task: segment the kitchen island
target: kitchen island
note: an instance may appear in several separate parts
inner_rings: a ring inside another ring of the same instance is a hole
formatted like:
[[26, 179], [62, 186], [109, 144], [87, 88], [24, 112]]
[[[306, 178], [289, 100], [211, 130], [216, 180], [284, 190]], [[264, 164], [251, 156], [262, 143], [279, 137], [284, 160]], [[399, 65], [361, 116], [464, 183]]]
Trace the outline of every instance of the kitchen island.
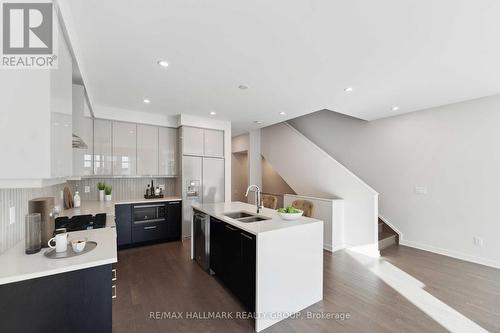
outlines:
[[[257, 215], [255, 206], [240, 202], [231, 203], [199, 204], [193, 205], [194, 211], [210, 217], [209, 229], [205, 231], [208, 252], [209, 252], [209, 269], [245, 306], [255, 319], [255, 328], [258, 332], [323, 299], [323, 221], [304, 217], [291, 221], [282, 220], [276, 211], [264, 208]], [[235, 216], [241, 213], [266, 219], [258, 222], [243, 222], [244, 219], [237, 220]], [[192, 259], [196, 259], [196, 236], [194, 231], [192, 245]], [[196, 230], [193, 224], [192, 230]]]

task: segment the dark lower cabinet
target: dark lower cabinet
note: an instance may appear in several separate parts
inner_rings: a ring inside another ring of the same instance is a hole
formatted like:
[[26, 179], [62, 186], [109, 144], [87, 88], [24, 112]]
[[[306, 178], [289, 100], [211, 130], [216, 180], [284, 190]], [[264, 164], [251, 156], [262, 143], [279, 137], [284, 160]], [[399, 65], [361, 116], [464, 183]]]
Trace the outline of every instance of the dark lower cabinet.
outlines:
[[132, 206], [127, 204], [122, 205], [115, 205], [115, 220], [117, 235], [117, 246], [126, 246], [132, 244]]
[[182, 205], [180, 201], [172, 201], [167, 203], [167, 216], [168, 230], [169, 238], [174, 239], [181, 239], [182, 227]]
[[242, 231], [240, 234], [240, 243], [241, 249], [240, 254], [241, 254], [238, 278], [241, 286], [239, 292], [241, 301], [245, 306], [245, 307], [251, 311], [255, 311], [256, 276], [256, 236]]
[[139, 245], [146, 243], [181, 239], [182, 219], [182, 206], [181, 201], [170, 201], [172, 202], [155, 203], [155, 205], [161, 205], [162, 218], [149, 221], [139, 220], [134, 222], [134, 204], [115, 205], [115, 212], [117, 235], [117, 245], [121, 248]]
[[256, 260], [256, 240], [255, 236], [240, 229], [232, 225], [211, 217], [210, 228], [210, 268], [216, 275], [221, 282], [236, 296], [249, 311], [254, 312], [255, 308]]
[[210, 269], [215, 272], [219, 277], [224, 275], [223, 269], [224, 271], [224, 261], [223, 257], [224, 253], [223, 250], [224, 248], [222, 243], [224, 238], [223, 236], [224, 228], [225, 223], [212, 217], [210, 219]]
[[112, 332], [112, 265], [110, 264], [43, 277], [7, 284], [0, 286], [0, 332], [32, 333], [47, 332]]

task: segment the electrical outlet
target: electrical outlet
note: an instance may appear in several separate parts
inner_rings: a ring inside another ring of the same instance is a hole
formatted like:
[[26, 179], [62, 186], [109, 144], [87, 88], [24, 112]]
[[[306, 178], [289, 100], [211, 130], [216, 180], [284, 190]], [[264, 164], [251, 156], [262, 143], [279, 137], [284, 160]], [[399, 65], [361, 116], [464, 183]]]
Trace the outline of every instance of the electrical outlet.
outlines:
[[484, 247], [483, 246], [484, 241], [482, 237], [478, 236], [474, 236], [473, 239], [474, 246], [480, 247]]
[[165, 189], [165, 184], [160, 184], [159, 187], [163, 192]]
[[421, 186], [415, 186], [415, 193], [421, 195], [426, 195], [428, 191], [427, 192], [427, 187]]
[[90, 186], [84, 186], [84, 191], [85, 193], [89, 193], [90, 191]]
[[16, 211], [14, 206], [9, 208], [9, 220], [10, 224], [14, 224], [16, 221]]
[[61, 189], [60, 194], [60, 200], [64, 200], [64, 193]]

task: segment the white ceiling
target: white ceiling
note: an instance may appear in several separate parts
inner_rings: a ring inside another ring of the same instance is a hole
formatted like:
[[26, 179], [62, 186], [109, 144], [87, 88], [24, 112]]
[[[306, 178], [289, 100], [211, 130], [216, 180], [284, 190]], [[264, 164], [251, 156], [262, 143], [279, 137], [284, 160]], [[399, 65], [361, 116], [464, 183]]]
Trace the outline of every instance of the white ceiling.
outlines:
[[[322, 109], [327, 109], [369, 120], [485, 96], [500, 93], [500, 1], [494, 0], [348, 0], [311, 0], [307, 1], [273, 0], [240, 1], [236, 0], [143, 0], [139, 1], [101, 0], [69, 0], [67, 4], [72, 17], [69, 21], [78, 38], [79, 48], [77, 56], [85, 69], [84, 78], [95, 107], [99, 105], [171, 115], [186, 113], [210, 117], [209, 112], [215, 110], [217, 119], [232, 120], [234, 134], [256, 127], [253, 120], [263, 120], [263, 126]], [[166, 70], [156, 64], [159, 59], [166, 59], [170, 65]], [[250, 86], [246, 91], [237, 88], [242, 84]], [[343, 91], [349, 86], [355, 88], [350, 94]], [[148, 106], [143, 103], [144, 97], [152, 100]], [[391, 110], [394, 105], [401, 107], [398, 111]], [[278, 115], [283, 110], [287, 116]]]

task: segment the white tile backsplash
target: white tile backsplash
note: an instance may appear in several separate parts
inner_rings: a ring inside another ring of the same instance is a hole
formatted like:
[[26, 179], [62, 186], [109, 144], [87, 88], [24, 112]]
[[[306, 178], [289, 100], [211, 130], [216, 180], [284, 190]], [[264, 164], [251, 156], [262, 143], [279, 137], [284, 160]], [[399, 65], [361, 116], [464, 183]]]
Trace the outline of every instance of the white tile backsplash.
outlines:
[[[98, 200], [97, 182], [102, 182], [113, 187], [112, 196], [114, 200], [124, 200], [140, 198], [144, 196], [147, 185], [151, 183], [151, 179], [153, 179], [155, 187], [161, 185], [165, 186], [164, 195], [175, 195], [176, 191], [175, 186], [176, 182], [175, 178], [146, 178], [86, 178], [79, 181], [68, 181], [73, 194], [77, 187], [82, 200]], [[89, 185], [90, 192], [85, 193], [85, 187]]]

